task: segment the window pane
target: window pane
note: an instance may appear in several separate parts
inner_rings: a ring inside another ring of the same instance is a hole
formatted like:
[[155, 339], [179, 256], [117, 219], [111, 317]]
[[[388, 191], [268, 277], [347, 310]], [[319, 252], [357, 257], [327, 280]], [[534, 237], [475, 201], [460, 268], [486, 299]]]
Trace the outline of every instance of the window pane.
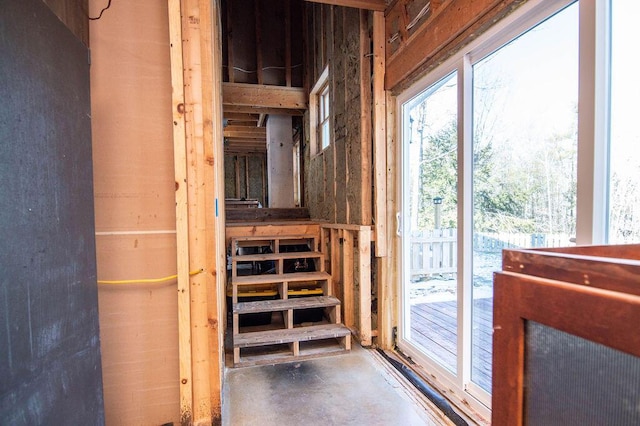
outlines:
[[322, 123], [322, 147], [323, 149], [327, 147], [328, 146], [330, 142], [329, 125], [329, 121], [327, 120]]
[[458, 332], [457, 309], [457, 140], [457, 76], [455, 72], [404, 105], [405, 129], [404, 149], [408, 163], [409, 178], [405, 184], [405, 210], [409, 211], [409, 254], [410, 270], [405, 273], [407, 280], [404, 285], [405, 311], [404, 338], [454, 374], [457, 370], [457, 338]]
[[501, 249], [513, 247], [533, 247], [569, 245], [570, 238], [575, 235], [576, 200], [578, 68], [578, 6], [576, 2], [473, 66], [473, 132], [473, 234], [472, 381], [487, 391], [491, 392], [491, 376], [493, 281], [492, 272], [501, 269]]
[[637, 82], [637, 72], [635, 51], [637, 36], [637, 27], [640, 16], [640, 3], [633, 1], [612, 1], [612, 35], [610, 153], [609, 202], [609, 229], [608, 242], [614, 244], [640, 242], [640, 148], [640, 128], [637, 124], [638, 109], [637, 103], [640, 98], [640, 86]]

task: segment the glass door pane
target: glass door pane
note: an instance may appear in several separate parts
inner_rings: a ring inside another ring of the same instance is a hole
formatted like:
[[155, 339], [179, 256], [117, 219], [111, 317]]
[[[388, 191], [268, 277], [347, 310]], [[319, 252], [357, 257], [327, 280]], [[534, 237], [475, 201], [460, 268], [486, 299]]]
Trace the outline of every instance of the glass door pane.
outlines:
[[637, 124], [637, 103], [640, 98], [640, 87], [637, 83], [637, 60], [635, 56], [637, 22], [640, 17], [640, 3], [632, 1], [611, 1], [612, 16], [611, 33], [611, 96], [609, 196], [609, 223], [608, 242], [612, 244], [633, 243], [640, 243], [640, 149], [640, 128]]
[[491, 392], [493, 272], [501, 269], [501, 250], [505, 248], [567, 246], [575, 235], [576, 201], [578, 70], [578, 7], [575, 3], [480, 61], [473, 66], [473, 230], [472, 341], [471, 380], [485, 390]]
[[457, 75], [453, 73], [403, 105], [404, 133], [403, 145], [404, 153], [404, 247], [405, 265], [403, 338], [452, 373], [457, 372], [457, 337], [458, 333], [457, 308], [457, 110]]

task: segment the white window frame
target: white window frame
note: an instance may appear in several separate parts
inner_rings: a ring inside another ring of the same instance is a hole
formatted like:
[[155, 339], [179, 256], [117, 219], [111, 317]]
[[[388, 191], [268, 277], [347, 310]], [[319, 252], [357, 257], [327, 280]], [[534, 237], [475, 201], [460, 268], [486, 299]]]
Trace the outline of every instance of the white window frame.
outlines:
[[[329, 66], [327, 65], [310, 92], [309, 103], [310, 125], [310, 148], [312, 157], [319, 154], [330, 146], [332, 142], [331, 119], [331, 105], [329, 81]], [[323, 145], [324, 138], [323, 135], [326, 130], [328, 143]], [[325, 105], [329, 106], [327, 112]], [[325, 104], [324, 100], [328, 100]]]

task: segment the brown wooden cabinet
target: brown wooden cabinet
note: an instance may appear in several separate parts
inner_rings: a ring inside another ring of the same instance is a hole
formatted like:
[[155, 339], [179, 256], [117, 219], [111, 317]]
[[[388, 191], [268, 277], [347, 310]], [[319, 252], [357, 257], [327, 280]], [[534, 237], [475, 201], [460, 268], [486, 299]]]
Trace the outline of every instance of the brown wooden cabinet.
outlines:
[[503, 255], [503, 270], [494, 275], [493, 393], [492, 398], [492, 425], [552, 424], [640, 424], [640, 245], [616, 246], [590, 246], [555, 249], [523, 250], [504, 250]]

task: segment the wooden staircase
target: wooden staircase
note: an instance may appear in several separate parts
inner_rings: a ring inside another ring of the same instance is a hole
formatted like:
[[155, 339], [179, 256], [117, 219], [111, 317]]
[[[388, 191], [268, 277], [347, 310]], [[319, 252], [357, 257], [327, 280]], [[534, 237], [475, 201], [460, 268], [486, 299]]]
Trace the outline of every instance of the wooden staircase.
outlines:
[[340, 302], [333, 294], [331, 275], [325, 271], [325, 255], [318, 250], [320, 237], [310, 234], [297, 235], [261, 236], [235, 236], [230, 239], [231, 272], [228, 293], [230, 295], [233, 331], [233, 354], [234, 366], [269, 364], [314, 358], [349, 351], [351, 343], [351, 331], [341, 323]]

